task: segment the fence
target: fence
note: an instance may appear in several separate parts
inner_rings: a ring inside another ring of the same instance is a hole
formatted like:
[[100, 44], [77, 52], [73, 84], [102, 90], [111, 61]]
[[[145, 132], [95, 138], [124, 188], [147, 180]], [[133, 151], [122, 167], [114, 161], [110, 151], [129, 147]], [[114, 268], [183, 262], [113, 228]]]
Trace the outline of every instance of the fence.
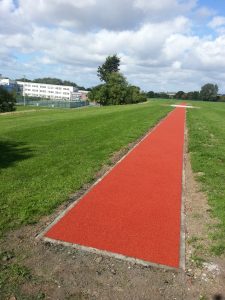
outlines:
[[56, 100], [37, 99], [26, 98], [24, 102], [24, 99], [22, 98], [17, 97], [17, 105], [25, 105], [23, 104], [30, 106], [36, 106], [58, 108], [77, 108], [87, 106], [89, 105], [89, 101], [74, 101]]

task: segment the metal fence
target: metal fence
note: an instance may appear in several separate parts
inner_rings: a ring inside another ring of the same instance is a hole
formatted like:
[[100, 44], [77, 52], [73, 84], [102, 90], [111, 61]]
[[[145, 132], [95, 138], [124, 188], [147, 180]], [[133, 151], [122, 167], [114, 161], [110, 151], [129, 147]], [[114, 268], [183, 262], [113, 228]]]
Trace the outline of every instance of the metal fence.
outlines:
[[87, 106], [89, 105], [89, 101], [72, 101], [60, 100], [56, 100], [36, 99], [26, 98], [25, 100], [22, 98], [17, 98], [17, 104], [20, 105], [36, 106], [36, 107], [40, 106], [41, 107], [63, 108], [77, 108]]

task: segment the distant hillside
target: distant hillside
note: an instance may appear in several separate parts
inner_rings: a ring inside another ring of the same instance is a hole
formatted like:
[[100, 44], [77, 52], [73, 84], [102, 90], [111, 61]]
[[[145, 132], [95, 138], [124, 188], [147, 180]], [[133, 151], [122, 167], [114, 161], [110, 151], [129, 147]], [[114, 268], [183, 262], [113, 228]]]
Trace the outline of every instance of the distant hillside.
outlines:
[[25, 78], [15, 79], [18, 81], [32, 82], [48, 84], [68, 86], [72, 86], [76, 87], [81, 90], [85, 90], [85, 88], [81, 86], [79, 86], [75, 83], [70, 81], [58, 79], [58, 78], [45, 77], [43, 78], [39, 78], [32, 80]]

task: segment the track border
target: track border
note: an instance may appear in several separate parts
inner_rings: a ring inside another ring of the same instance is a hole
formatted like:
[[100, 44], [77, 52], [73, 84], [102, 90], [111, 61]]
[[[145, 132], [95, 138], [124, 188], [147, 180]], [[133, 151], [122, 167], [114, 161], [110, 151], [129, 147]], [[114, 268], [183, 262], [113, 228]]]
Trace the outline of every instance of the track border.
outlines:
[[49, 242], [56, 245], [62, 245], [67, 247], [71, 247], [75, 249], [87, 252], [114, 258], [148, 267], [154, 267], [178, 272], [184, 270], [185, 270], [185, 208], [184, 201], [185, 203], [184, 191], [185, 177], [184, 166], [185, 162], [186, 140], [186, 109], [185, 109], [184, 132], [183, 158], [182, 163], [182, 180], [181, 208], [180, 225], [180, 236], [179, 267], [177, 268], [151, 262], [127, 256], [120, 254], [81, 245], [52, 239], [44, 236], [60, 219], [62, 219], [65, 215], [69, 211], [79, 203], [87, 193], [88, 193], [105, 177], [123, 160], [141, 143], [165, 121], [176, 109], [180, 109], [177, 107], [171, 111], [164, 117], [141, 138], [137, 143], [98, 179], [77, 199], [72, 202], [67, 208], [62, 211], [58, 215], [43, 231], [38, 234], [35, 238], [39, 240], [43, 240], [45, 242]]

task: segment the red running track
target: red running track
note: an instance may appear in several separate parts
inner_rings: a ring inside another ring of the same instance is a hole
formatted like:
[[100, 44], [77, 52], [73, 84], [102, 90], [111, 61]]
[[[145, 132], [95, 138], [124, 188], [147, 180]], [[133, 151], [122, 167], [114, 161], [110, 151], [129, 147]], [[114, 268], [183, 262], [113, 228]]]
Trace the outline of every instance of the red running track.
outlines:
[[182, 183], [182, 171], [185, 117], [185, 108], [176, 108], [135, 148], [119, 163], [72, 208], [44, 235], [49, 238], [116, 253], [154, 263], [175, 267], [179, 267], [180, 245], [180, 226]]

